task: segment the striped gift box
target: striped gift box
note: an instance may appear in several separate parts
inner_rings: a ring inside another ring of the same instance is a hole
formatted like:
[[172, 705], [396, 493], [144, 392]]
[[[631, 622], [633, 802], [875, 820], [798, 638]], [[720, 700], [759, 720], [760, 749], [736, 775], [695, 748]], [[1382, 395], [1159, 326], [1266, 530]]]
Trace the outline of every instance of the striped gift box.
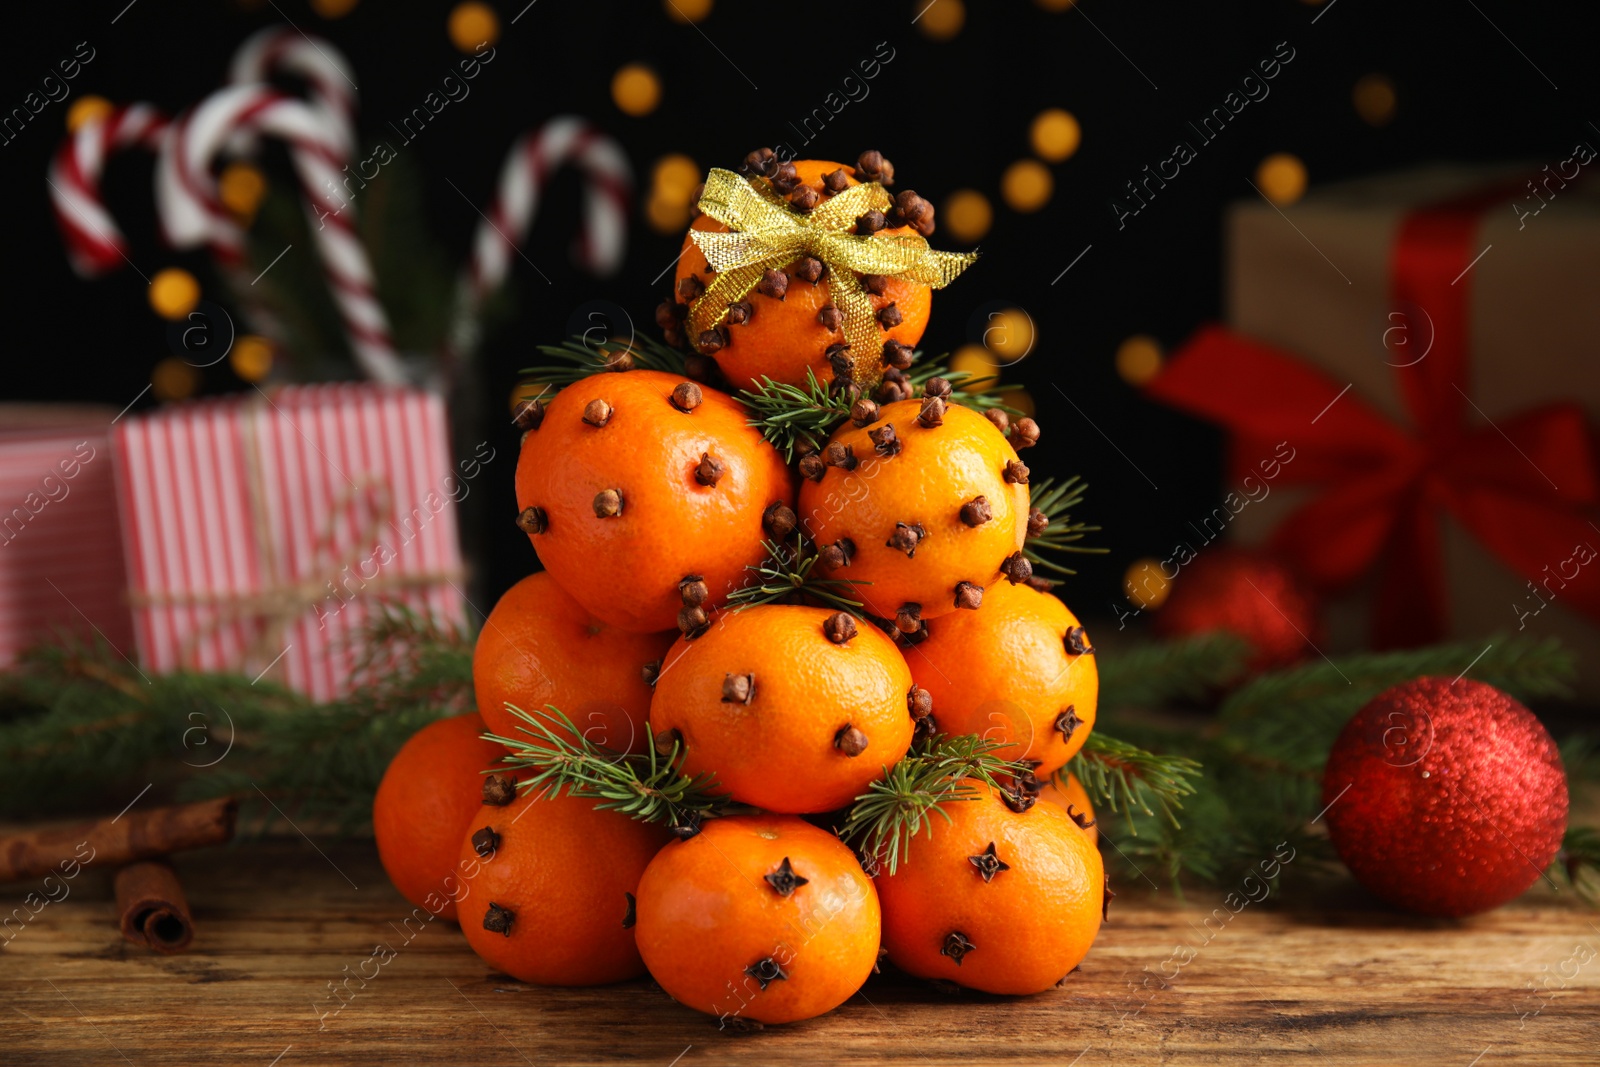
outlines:
[[112, 443], [135, 634], [143, 664], [159, 672], [183, 667], [271, 677], [319, 701], [348, 692], [363, 633], [384, 605], [403, 605], [452, 627], [462, 620], [461, 568], [445, 416], [439, 398], [417, 390], [356, 384], [293, 387], [177, 406], [118, 423]]
[[127, 656], [133, 655], [131, 619], [122, 598], [125, 581], [116, 525], [107, 519], [113, 495], [113, 465], [107, 440], [117, 410], [75, 406], [0, 404], [0, 667], [12, 663], [20, 651], [62, 629], [90, 639], [97, 634]]

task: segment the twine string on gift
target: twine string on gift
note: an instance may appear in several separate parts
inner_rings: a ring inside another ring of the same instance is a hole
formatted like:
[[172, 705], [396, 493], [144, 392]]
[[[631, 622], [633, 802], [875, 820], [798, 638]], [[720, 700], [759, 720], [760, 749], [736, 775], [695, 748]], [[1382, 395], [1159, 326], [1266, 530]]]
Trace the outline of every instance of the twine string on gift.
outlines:
[[813, 256], [827, 265], [830, 297], [843, 316], [843, 331], [854, 361], [854, 385], [868, 389], [880, 379], [883, 342], [870, 299], [861, 281], [862, 274], [877, 274], [944, 288], [976, 259], [976, 253], [951, 253], [934, 250], [917, 234], [858, 235], [851, 232], [860, 216], [872, 210], [889, 211], [894, 199], [879, 182], [854, 185], [825, 200], [807, 214], [792, 209], [765, 181], [748, 180], [733, 171], [711, 169], [698, 208], [707, 216], [728, 227], [727, 233], [693, 229], [689, 233], [717, 275], [690, 307], [691, 337], [721, 325], [731, 304], [741, 300], [754, 289], [767, 269], [780, 268], [803, 256]]
[[[261, 589], [250, 592], [223, 590], [181, 593], [130, 590], [129, 601], [134, 608], [214, 608], [214, 614], [184, 640], [178, 661], [197, 670], [199, 645], [229, 626], [257, 619], [260, 627], [245, 652], [244, 665], [280, 661], [285, 631], [309, 612], [317, 611], [328, 599], [345, 600], [340, 594], [347, 573], [353, 573], [359, 585], [352, 595], [382, 597], [387, 594], [461, 580], [460, 569], [378, 573], [369, 578], [361, 570], [363, 564], [378, 557], [380, 530], [395, 523], [396, 512], [393, 488], [386, 476], [356, 475], [335, 497], [313, 544], [310, 566], [304, 576], [287, 575], [272, 528], [271, 507], [260, 441], [259, 420], [263, 417], [265, 404], [250, 404], [243, 434], [248, 509], [259, 560]], [[343, 552], [338, 549], [340, 524], [347, 521], [354, 523], [356, 532]]]

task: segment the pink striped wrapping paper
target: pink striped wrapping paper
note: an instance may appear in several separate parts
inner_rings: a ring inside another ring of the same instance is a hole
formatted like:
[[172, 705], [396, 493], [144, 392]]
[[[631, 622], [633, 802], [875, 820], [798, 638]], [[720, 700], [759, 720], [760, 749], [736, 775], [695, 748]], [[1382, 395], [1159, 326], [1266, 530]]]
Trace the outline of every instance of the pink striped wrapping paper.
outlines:
[[157, 671], [190, 668], [265, 674], [319, 701], [350, 692], [352, 670], [366, 627], [385, 603], [405, 605], [451, 626], [461, 621], [460, 560], [445, 415], [439, 398], [414, 389], [357, 384], [296, 386], [235, 398], [196, 402], [121, 421], [112, 439], [135, 633], [143, 664]]
[[13, 662], [19, 652], [61, 628], [91, 639], [97, 633], [124, 655], [133, 656], [132, 624], [122, 597], [125, 581], [116, 523], [109, 521], [115, 497], [108, 435], [117, 410], [75, 406], [0, 404], [0, 668]]

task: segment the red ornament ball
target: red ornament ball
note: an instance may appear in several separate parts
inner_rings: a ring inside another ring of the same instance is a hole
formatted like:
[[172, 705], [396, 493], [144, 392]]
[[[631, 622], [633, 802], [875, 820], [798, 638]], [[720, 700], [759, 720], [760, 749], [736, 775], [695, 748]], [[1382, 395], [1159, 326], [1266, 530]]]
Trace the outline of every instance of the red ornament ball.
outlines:
[[1291, 666], [1313, 653], [1312, 642], [1320, 641], [1318, 602], [1313, 593], [1285, 563], [1263, 552], [1218, 545], [1202, 549], [1173, 578], [1170, 594], [1154, 618], [1155, 633], [1169, 639], [1225, 631], [1244, 639], [1255, 649], [1248, 666], [1255, 672]]
[[1324, 775], [1323, 796], [1331, 839], [1342, 860], [1364, 886], [1397, 907], [1426, 915], [1462, 916], [1490, 910], [1519, 896], [1539, 878], [1561, 846], [1568, 813], [1567, 781], [1557, 748], [1544, 726], [1519, 702], [1484, 682], [1427, 677], [1407, 682], [1379, 694], [1349, 721], [1332, 748]]

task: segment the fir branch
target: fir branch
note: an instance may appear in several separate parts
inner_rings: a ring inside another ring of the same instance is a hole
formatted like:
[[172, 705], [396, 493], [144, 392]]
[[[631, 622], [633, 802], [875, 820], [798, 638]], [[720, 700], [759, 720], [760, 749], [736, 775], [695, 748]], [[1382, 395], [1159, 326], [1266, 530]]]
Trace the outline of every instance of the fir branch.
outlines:
[[1030, 488], [1031, 510], [1044, 516], [1047, 524], [1041, 532], [1027, 537], [1023, 553], [1033, 564], [1067, 576], [1075, 575], [1077, 571], [1047, 557], [1043, 553], [1107, 554], [1109, 549], [1082, 546], [1078, 544], [1086, 533], [1099, 531], [1101, 527], [1071, 521], [1070, 510], [1082, 502], [1087, 486], [1082, 484], [1078, 476], [1073, 476], [1058, 484], [1051, 478], [1032, 484]]
[[[1082, 783], [1097, 806], [1129, 815], [1136, 811], [1149, 816], [1159, 814], [1174, 825], [1179, 825], [1173, 810], [1183, 806], [1183, 798], [1196, 794], [1194, 781], [1200, 774], [1200, 763], [1187, 757], [1157, 754], [1094, 731], [1066, 769]], [[1130, 819], [1130, 828], [1137, 832]]]
[[359, 830], [369, 818], [373, 793], [394, 752], [418, 729], [440, 717], [472, 710], [471, 637], [408, 612], [391, 610], [376, 619], [360, 660], [366, 679], [343, 699], [321, 705], [267, 681], [233, 674], [189, 672], [145, 675], [104, 641], [88, 644], [65, 636], [35, 647], [0, 675], [0, 761], [9, 771], [0, 780], [0, 813], [18, 818], [122, 806], [128, 797], [155, 782], [155, 798], [182, 799], [233, 793], [254, 797], [257, 786], [297, 819], [317, 819], [345, 833]]
[[1023, 765], [1003, 760], [995, 753], [1007, 744], [971, 735], [938, 735], [921, 742], [855, 800], [840, 830], [840, 837], [864, 855], [882, 863], [892, 875], [906, 857], [912, 840], [919, 834], [932, 834], [934, 813], [950, 820], [944, 805], [978, 798], [978, 782], [1001, 789], [1001, 777], [1018, 777], [1029, 773]]
[[[776, 382], [764, 375], [755, 390], [742, 390], [738, 398], [753, 412], [749, 424], [759, 429], [766, 440], [782, 452], [787, 462], [793, 462], [800, 446], [821, 447], [836, 428], [848, 419], [857, 394], [854, 390], [834, 389], [819, 380], [811, 369], [807, 368], [805, 385]], [[948, 401], [980, 411], [995, 408], [1020, 416], [1022, 412], [1005, 404], [998, 391], [998, 378], [977, 376], [969, 372], [949, 370], [946, 356], [922, 366], [916, 366], [906, 375], [915, 395], [934, 377], [943, 377], [954, 389]], [[920, 349], [913, 358], [922, 356]], [[971, 392], [962, 390], [976, 386]]]
[[730, 593], [727, 599], [735, 610], [771, 603], [821, 603], [850, 613], [864, 620], [863, 602], [844, 596], [852, 586], [872, 584], [861, 580], [826, 578], [814, 574], [819, 558], [817, 551], [797, 531], [793, 550], [770, 540], [761, 542], [768, 557], [760, 564], [746, 566], [753, 574], [753, 580]]
[[1229, 696], [1218, 713], [1223, 736], [1232, 751], [1273, 759], [1283, 766], [1307, 773], [1319, 772], [1338, 733], [1361, 706], [1389, 687], [1424, 675], [1454, 677], [1470, 664], [1466, 675], [1506, 691], [1519, 699], [1567, 696], [1575, 673], [1575, 660], [1553, 639], [1495, 637], [1486, 647], [1473, 643], [1445, 644], [1398, 652], [1347, 656], [1259, 677]]
[[1570, 827], [1566, 832], [1556, 865], [1570, 886], [1589, 905], [1600, 905], [1600, 831], [1593, 827]]
[[848, 419], [853, 400], [848, 390], [833, 391], [818, 379], [809, 366], [806, 371], [806, 382], [803, 386], [777, 382], [764, 375], [754, 390], [741, 390], [739, 398], [751, 412], [750, 425], [759, 429], [765, 439], [783, 454], [786, 462], [793, 462], [799, 446], [820, 447], [838, 425]]
[[1573, 785], [1600, 782], [1600, 735], [1585, 733], [1576, 733], [1565, 738], [1559, 745], [1559, 750], [1569, 783]]
[[639, 369], [648, 369], [679, 375], [686, 374], [683, 353], [651, 337], [635, 334], [627, 340], [606, 339], [592, 345], [586, 333], [556, 345], [539, 345], [536, 350], [560, 362], [527, 368], [521, 372], [525, 377], [557, 389], [596, 374]]
[[1215, 633], [1165, 642], [1130, 645], [1099, 661], [1100, 708], [1154, 708], [1173, 703], [1194, 703], [1202, 700], [1241, 677], [1250, 649], [1245, 641], [1229, 633]]
[[552, 705], [531, 714], [509, 704], [506, 708], [527, 725], [516, 728], [527, 738], [509, 738], [489, 733], [482, 736], [513, 750], [502, 762], [515, 768], [532, 768], [536, 773], [519, 781], [519, 788], [555, 797], [562, 793], [598, 799], [597, 807], [622, 812], [637, 820], [671, 826], [692, 826], [700, 817], [721, 812], [730, 802], [714, 790], [715, 775], [705, 774], [690, 778], [677, 770], [682, 748], [675, 742], [670, 753], [662, 757], [651, 744], [644, 754], [618, 753], [596, 745], [581, 734], [570, 718]]

